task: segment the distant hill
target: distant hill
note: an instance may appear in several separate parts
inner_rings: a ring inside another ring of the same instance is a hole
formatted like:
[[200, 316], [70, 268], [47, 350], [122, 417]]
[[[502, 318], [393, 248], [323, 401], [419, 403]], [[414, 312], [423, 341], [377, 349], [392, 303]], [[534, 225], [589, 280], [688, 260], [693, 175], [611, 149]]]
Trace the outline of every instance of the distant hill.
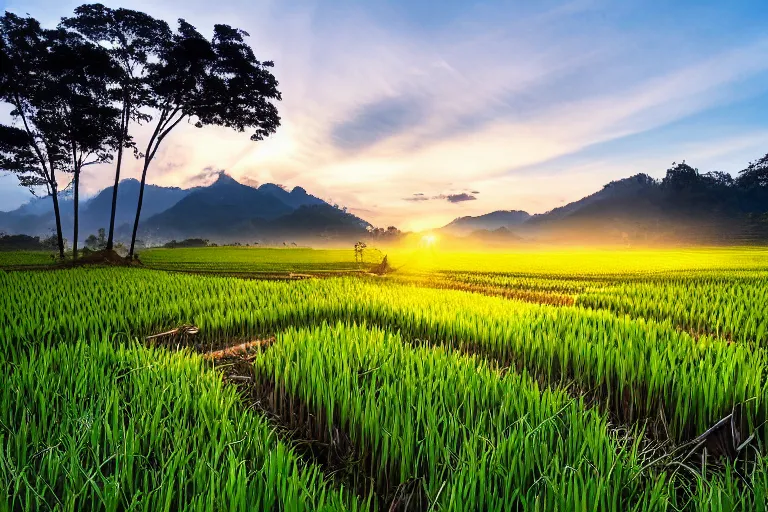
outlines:
[[713, 244], [768, 243], [768, 179], [734, 179], [724, 173], [701, 173], [683, 162], [668, 170], [664, 179], [656, 180], [645, 174], [639, 174], [609, 183], [595, 193], [545, 213], [531, 216], [521, 211], [497, 211], [474, 217], [460, 217], [442, 228], [443, 232], [477, 242], [500, 243], [519, 242], [521, 237], [528, 241], [594, 243], [648, 243], [652, 244], [681, 243]]
[[[318, 238], [355, 237], [366, 235], [369, 224], [362, 219], [330, 205], [298, 186], [289, 192], [280, 186], [268, 183], [256, 188], [242, 184], [222, 171], [212, 185], [187, 189], [146, 185], [139, 232], [139, 238], [157, 245], [175, 239], [201, 238], [220, 243], [261, 240], [267, 242], [313, 240]], [[11, 234], [48, 235], [55, 226], [51, 198], [34, 199], [13, 212], [0, 212], [0, 231]], [[112, 187], [108, 187], [80, 205], [81, 218], [80, 231], [84, 239], [88, 235], [108, 226], [111, 207]], [[121, 181], [118, 191], [118, 206], [116, 216], [116, 238], [125, 241], [130, 239], [138, 198], [139, 181], [131, 179]], [[65, 238], [72, 237], [72, 200], [61, 197], [62, 222]]]
[[251, 230], [254, 220], [258, 224], [292, 212], [293, 208], [280, 200], [274, 195], [240, 183], [223, 172], [213, 184], [193, 191], [176, 204], [166, 210], [151, 216], [142, 214], [140, 229], [142, 234], [180, 239], [189, 238], [231, 237], [244, 230]]
[[467, 239], [488, 244], [506, 244], [523, 241], [524, 238], [512, 232], [506, 227], [500, 227], [493, 230], [485, 230], [487, 229], [473, 231], [465, 238]]
[[[35, 199], [10, 212], [0, 212], [0, 230], [15, 234], [48, 235], [55, 229], [55, 221], [53, 213], [53, 202], [51, 197], [33, 198]], [[80, 231], [85, 236], [109, 225], [113, 186], [102, 190], [91, 198], [80, 201]], [[145, 218], [170, 208], [195, 189], [182, 189], [174, 187], [164, 187], [147, 184], [145, 188], [142, 216]], [[117, 209], [115, 223], [117, 227], [134, 222], [140, 183], [134, 179], [127, 179], [120, 182], [118, 189]], [[69, 195], [60, 194], [59, 199], [62, 227], [66, 235], [72, 232], [74, 207]]]
[[212, 185], [194, 190], [172, 207], [151, 217], [143, 217], [140, 227], [139, 238], [153, 241], [173, 239], [200, 238], [220, 243], [250, 241], [273, 242], [313, 240], [317, 237], [330, 237], [359, 236], [366, 233], [367, 222], [332, 206], [320, 199], [307, 193], [302, 187], [296, 187], [290, 192], [275, 184], [264, 184], [257, 188], [240, 183], [226, 173], [221, 173]]
[[[183, 189], [175, 187], [165, 187], [147, 184], [145, 188], [142, 209], [142, 218], [145, 219], [171, 208], [188, 195], [198, 189]], [[83, 227], [87, 232], [94, 232], [100, 227], [108, 227], [111, 206], [113, 187], [108, 187], [89, 200], [81, 212]], [[127, 223], [132, 225], [134, 221], [140, 185], [140, 181], [133, 179], [125, 179], [119, 183], [115, 225], [120, 226]]]
[[673, 242], [706, 243], [750, 243], [768, 240], [768, 187], [745, 187], [739, 186], [718, 173], [702, 174], [686, 165], [682, 164], [670, 170], [663, 180], [658, 181], [643, 173], [609, 183], [596, 193], [543, 214], [535, 215], [518, 227], [517, 232], [523, 236], [555, 241], [664, 243]]
[[298, 236], [306, 238], [307, 232], [314, 236], [332, 238], [363, 234], [371, 224], [349, 213], [322, 202], [322, 204], [303, 205], [287, 215], [278, 218], [267, 225], [267, 230], [273, 237], [281, 234]]
[[480, 230], [494, 231], [500, 228], [508, 228], [519, 225], [529, 219], [530, 215], [526, 211], [512, 210], [499, 210], [484, 215], [459, 217], [440, 229], [442, 231], [455, 235], [464, 235]]

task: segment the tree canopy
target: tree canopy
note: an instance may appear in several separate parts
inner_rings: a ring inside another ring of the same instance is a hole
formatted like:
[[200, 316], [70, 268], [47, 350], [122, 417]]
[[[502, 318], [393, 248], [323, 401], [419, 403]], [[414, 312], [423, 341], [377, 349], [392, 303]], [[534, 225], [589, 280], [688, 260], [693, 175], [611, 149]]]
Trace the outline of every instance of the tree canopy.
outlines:
[[739, 185], [747, 188], [752, 187], [768, 187], [768, 153], [754, 162], [750, 162], [747, 168], [741, 171], [737, 180]]
[[191, 25], [181, 18], [175, 33], [161, 44], [155, 61], [149, 63], [146, 83], [149, 93], [149, 103], [158, 114], [155, 128], [146, 147], [136, 217], [134, 223], [129, 257], [132, 257], [139, 225], [147, 171], [160, 146], [169, 133], [184, 120], [191, 120], [198, 129], [208, 125], [222, 126], [240, 132], [252, 128], [251, 141], [258, 141], [274, 133], [279, 126], [280, 120], [274, 101], [282, 100], [277, 81], [269, 70], [274, 64], [270, 61], [259, 62], [245, 40], [247, 32], [224, 25], [215, 25], [212, 39], [208, 40]]
[[[124, 148], [144, 159], [130, 253], [133, 257], [148, 169], [167, 135], [184, 120], [199, 128], [209, 125], [221, 126], [240, 132], [251, 131], [250, 139], [257, 142], [275, 132], [281, 122], [274, 102], [281, 99], [277, 81], [270, 71], [272, 61], [259, 61], [246, 41], [247, 32], [227, 25], [215, 24], [210, 40], [181, 18], [175, 32], [164, 22], [139, 11], [85, 3], [55, 29], [44, 29], [36, 19], [7, 12], [0, 19], [0, 101], [11, 104], [12, 125], [0, 125], [0, 166], [18, 175], [20, 184], [35, 191], [42, 186], [53, 199], [61, 257], [64, 249], [57, 195], [70, 185], [61, 186], [62, 173], [71, 173], [75, 211], [74, 255], [78, 244], [78, 201], [81, 170], [88, 165], [110, 162], [116, 152], [117, 158], [107, 249], [112, 247], [117, 191]], [[129, 128], [132, 123], [154, 122], [154, 128], [143, 152], [139, 151]]]
[[22, 185], [29, 187], [45, 186], [46, 192], [52, 196], [61, 256], [63, 257], [63, 238], [58, 207], [59, 180], [62, 172], [73, 174], [75, 187], [75, 251], [77, 246], [77, 202], [79, 173], [84, 166], [109, 161], [118, 140], [117, 121], [118, 111], [111, 105], [110, 86], [116, 76], [116, 70], [105, 49], [89, 42], [77, 34], [60, 29], [43, 29], [37, 20], [7, 12], [0, 19], [0, 58], [4, 67], [0, 84], [0, 100], [11, 105], [11, 116], [16, 126], [3, 126], [0, 131], [3, 167], [17, 174]]

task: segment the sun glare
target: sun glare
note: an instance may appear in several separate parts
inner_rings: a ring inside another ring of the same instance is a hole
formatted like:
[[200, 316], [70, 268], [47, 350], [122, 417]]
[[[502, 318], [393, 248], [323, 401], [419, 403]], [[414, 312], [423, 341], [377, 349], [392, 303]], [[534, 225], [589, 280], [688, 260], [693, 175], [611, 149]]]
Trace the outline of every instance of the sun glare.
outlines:
[[435, 245], [437, 241], [437, 237], [433, 234], [427, 234], [422, 237], [420, 242], [420, 246], [422, 247], [429, 248], [433, 248]]

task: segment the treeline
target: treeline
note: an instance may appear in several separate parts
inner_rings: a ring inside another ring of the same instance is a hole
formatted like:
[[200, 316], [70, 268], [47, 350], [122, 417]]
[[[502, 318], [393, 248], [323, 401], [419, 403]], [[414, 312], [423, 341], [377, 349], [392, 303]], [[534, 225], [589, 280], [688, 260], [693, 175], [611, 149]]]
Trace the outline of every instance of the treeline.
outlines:
[[[87, 4], [76, 8], [72, 17], [63, 18], [56, 28], [46, 30], [36, 19], [7, 12], [0, 18], [0, 101], [10, 106], [11, 125], [0, 125], [0, 169], [15, 173], [20, 184], [36, 194], [42, 191], [52, 198], [59, 256], [64, 259], [64, 243], [58, 199], [60, 191], [71, 188], [74, 202], [73, 259], [78, 255], [78, 207], [82, 170], [89, 165], [115, 163], [111, 214], [104, 247], [108, 252], [114, 249], [115, 216], [121, 170], [125, 156], [143, 160], [139, 196], [128, 256], [133, 258], [147, 173], [159, 149], [173, 129], [186, 120], [199, 128], [208, 125], [224, 126], [240, 132], [251, 131], [250, 140], [259, 141], [275, 132], [281, 122], [274, 102], [281, 99], [277, 81], [270, 71], [272, 61], [259, 61], [245, 41], [248, 33], [225, 24], [214, 24], [212, 38], [207, 38], [181, 18], [175, 31], [164, 21], [135, 10], [109, 8], [99, 4]], [[151, 136], [145, 141], [137, 141], [132, 131], [139, 125], [152, 126]]]
[[[685, 162], [679, 163], [673, 162], [672, 166], [667, 170], [664, 179], [656, 180], [649, 175], [641, 173], [632, 177], [640, 184], [655, 185], [661, 188], [676, 192], [706, 189], [732, 189], [740, 191], [755, 191], [762, 192], [768, 189], [768, 153], [761, 158], [749, 163], [747, 167], [739, 172], [736, 178], [725, 172], [715, 171], [703, 173]], [[606, 187], [614, 186], [617, 182], [609, 182]]]
[[23, 250], [27, 251], [50, 250], [57, 248], [58, 239], [54, 236], [43, 239], [22, 234], [8, 235], [0, 232], [0, 251], [14, 251]]

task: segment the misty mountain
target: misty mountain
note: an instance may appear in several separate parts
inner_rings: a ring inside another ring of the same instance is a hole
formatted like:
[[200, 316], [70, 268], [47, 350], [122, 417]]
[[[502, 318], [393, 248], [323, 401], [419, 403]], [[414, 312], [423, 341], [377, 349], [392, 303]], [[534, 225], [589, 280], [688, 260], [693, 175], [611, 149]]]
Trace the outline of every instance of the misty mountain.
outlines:
[[599, 242], [627, 241], [663, 243], [677, 241], [704, 243], [764, 241], [768, 235], [768, 187], [741, 187], [716, 175], [700, 174], [692, 168], [680, 170], [671, 169], [663, 180], [658, 181], [643, 173], [609, 183], [596, 193], [543, 214], [534, 215], [517, 228], [517, 232], [527, 237], [554, 240], [566, 239]]
[[276, 219], [268, 225], [268, 231], [274, 235], [285, 234], [298, 236], [308, 232], [314, 233], [319, 236], [330, 237], [353, 235], [361, 235], [371, 225], [362, 219], [332, 206], [322, 201], [322, 204], [303, 205], [289, 214]]
[[[30, 201], [22, 205], [17, 209], [13, 211], [20, 215], [31, 216], [46, 215], [53, 213], [53, 202], [51, 197], [33, 197]], [[59, 207], [61, 211], [69, 212], [73, 210], [73, 201], [71, 198], [71, 193], [66, 192], [64, 193], [59, 193]]]
[[494, 244], [498, 243], [503, 244], [507, 244], [524, 240], [524, 238], [514, 233], [506, 227], [503, 226], [492, 230], [484, 229], [472, 231], [467, 237], [468, 239], [487, 244]]
[[270, 183], [266, 183], [257, 188], [260, 192], [267, 193], [275, 197], [287, 205], [295, 209], [303, 206], [322, 205], [326, 205], [325, 201], [307, 193], [302, 187], [296, 187], [290, 192], [286, 191], [283, 187]]
[[213, 184], [199, 188], [189, 194], [172, 207], [153, 216], [144, 216], [140, 226], [140, 232], [156, 236], [165, 236], [178, 239], [185, 238], [208, 238], [215, 235], [227, 237], [245, 229], [249, 229], [255, 220], [257, 224], [291, 213], [293, 209], [269, 192], [263, 192], [256, 188], [241, 184], [227, 174], [221, 173]]
[[[51, 197], [33, 198], [35, 199], [10, 212], [0, 212], [0, 230], [13, 234], [48, 235], [55, 229], [55, 220], [53, 212], [53, 202]], [[80, 231], [85, 236], [109, 225], [113, 186], [102, 190], [93, 197], [80, 201]], [[195, 189], [184, 189], [173, 187], [164, 187], [149, 184], [145, 186], [142, 216], [154, 215], [171, 207]], [[118, 190], [117, 207], [115, 223], [116, 227], [134, 222], [139, 191], [140, 181], [133, 179], [121, 180]], [[59, 194], [59, 204], [62, 226], [66, 238], [73, 230], [74, 204], [69, 193]]]
[[275, 184], [264, 184], [257, 188], [242, 184], [227, 174], [221, 173], [213, 184], [194, 190], [172, 207], [142, 221], [138, 237], [150, 240], [201, 238], [217, 242], [265, 240], [279, 241], [292, 240], [305, 240], [320, 236], [330, 237], [360, 235], [366, 232], [367, 223], [361, 219], [334, 207], [298, 187], [289, 192]]
[[[141, 216], [145, 219], [171, 208], [196, 189], [183, 189], [175, 187], [165, 187], [149, 184], [145, 186]], [[100, 227], [108, 227], [111, 210], [113, 187], [108, 187], [89, 200], [85, 206], [81, 205], [81, 218], [85, 229], [89, 232], [95, 231]], [[126, 179], [121, 181], [118, 187], [118, 193], [115, 225], [133, 224], [137, 207], [140, 183], [137, 179]]]
[[514, 226], [518, 226], [530, 218], [530, 215], [526, 211], [512, 210], [499, 210], [484, 215], [459, 217], [440, 229], [442, 231], [455, 235], [460, 235], [469, 234], [477, 230], [495, 231], [501, 228], [507, 229]]
[[641, 215], [646, 214], [653, 208], [649, 202], [654, 192], [655, 182], [645, 174], [639, 174], [628, 178], [615, 181], [605, 185], [601, 190], [583, 198], [552, 210], [543, 214], [537, 214], [528, 219], [527, 226], [547, 223], [573, 216], [582, 216], [592, 211], [599, 211], [603, 213], [608, 209], [616, 210], [619, 214], [630, 213], [625, 209], [628, 205], [630, 209], [639, 207], [639, 211], [632, 213]]
[[[275, 184], [264, 184], [257, 188], [242, 184], [227, 174], [221, 173], [210, 186], [187, 189], [146, 185], [138, 237], [154, 243], [161, 243], [172, 239], [205, 238], [215, 242], [253, 241], [258, 239], [280, 241], [306, 240], [315, 237], [359, 236], [366, 233], [367, 221], [332, 206], [297, 186], [291, 192]], [[12, 234], [49, 235], [55, 226], [51, 197], [34, 200], [11, 212], [0, 212], [0, 231]], [[108, 226], [111, 205], [112, 187], [108, 187], [80, 205], [80, 229], [83, 239], [100, 228]], [[116, 216], [116, 239], [129, 241], [138, 199], [139, 181], [131, 179], [122, 180], [118, 189], [118, 206]], [[62, 224], [65, 238], [72, 236], [72, 200], [63, 196], [60, 200], [62, 215]]]

